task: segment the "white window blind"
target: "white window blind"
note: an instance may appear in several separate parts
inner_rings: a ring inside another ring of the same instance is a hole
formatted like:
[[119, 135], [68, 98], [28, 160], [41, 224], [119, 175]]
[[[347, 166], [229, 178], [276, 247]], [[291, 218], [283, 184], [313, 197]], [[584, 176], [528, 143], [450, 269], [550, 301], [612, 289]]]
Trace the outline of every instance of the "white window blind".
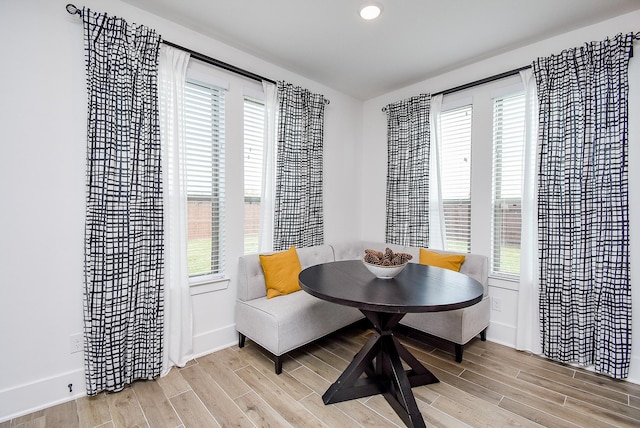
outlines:
[[258, 245], [260, 220], [260, 202], [262, 186], [263, 152], [264, 128], [264, 104], [260, 101], [245, 97], [244, 104], [244, 254], [252, 254], [257, 253], [259, 249]]
[[494, 100], [493, 142], [493, 180], [492, 233], [491, 268], [493, 274], [508, 276], [518, 276], [520, 269], [521, 210], [523, 162], [525, 105], [525, 99], [523, 94], [519, 94]]
[[442, 112], [440, 116], [441, 142], [441, 181], [447, 243], [447, 249], [451, 251], [470, 252], [471, 236], [471, 205], [470, 194], [472, 105], [467, 105], [462, 107]]
[[188, 79], [185, 88], [186, 174], [188, 207], [187, 211], [188, 221], [188, 271], [191, 278], [206, 275], [219, 276], [224, 273], [224, 227], [225, 175], [224, 171], [225, 157], [225, 135], [224, 90], [220, 88]]

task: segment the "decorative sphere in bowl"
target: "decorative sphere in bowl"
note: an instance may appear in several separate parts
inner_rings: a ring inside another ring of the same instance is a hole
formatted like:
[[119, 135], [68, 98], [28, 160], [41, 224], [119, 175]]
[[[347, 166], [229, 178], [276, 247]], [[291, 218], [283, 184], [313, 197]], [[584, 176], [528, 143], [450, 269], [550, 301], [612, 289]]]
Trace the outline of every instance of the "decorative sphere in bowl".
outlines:
[[391, 279], [397, 275], [407, 266], [408, 262], [400, 265], [392, 265], [388, 266], [371, 264], [363, 260], [363, 263], [368, 270], [372, 273], [378, 278], [383, 279]]

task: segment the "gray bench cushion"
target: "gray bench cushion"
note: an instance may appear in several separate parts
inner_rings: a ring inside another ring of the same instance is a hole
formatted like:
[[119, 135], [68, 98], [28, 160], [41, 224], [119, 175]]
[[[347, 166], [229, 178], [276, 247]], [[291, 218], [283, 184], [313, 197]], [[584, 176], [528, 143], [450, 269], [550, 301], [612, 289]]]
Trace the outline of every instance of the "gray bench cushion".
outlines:
[[324, 336], [363, 318], [363, 314], [356, 309], [321, 300], [303, 291], [299, 291], [290, 294], [269, 299], [265, 297], [244, 301], [238, 301], [236, 305], [236, 330], [243, 334], [274, 354], [281, 355], [298, 347]]

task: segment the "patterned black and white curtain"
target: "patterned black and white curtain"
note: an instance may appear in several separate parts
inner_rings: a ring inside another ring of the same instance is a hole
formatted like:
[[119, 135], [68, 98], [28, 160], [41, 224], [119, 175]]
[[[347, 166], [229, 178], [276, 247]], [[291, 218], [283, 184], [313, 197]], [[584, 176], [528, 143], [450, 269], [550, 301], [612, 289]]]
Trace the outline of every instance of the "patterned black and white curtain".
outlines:
[[86, 388], [89, 396], [104, 391], [119, 391], [136, 379], [150, 379], [161, 375], [163, 322], [163, 215], [157, 85], [158, 55], [160, 36], [145, 26], [130, 25], [121, 18], [111, 17], [84, 9], [83, 15], [88, 86], [87, 187], [85, 235], [85, 271], [84, 316]]
[[631, 331], [631, 290], [629, 276], [629, 218], [627, 164], [628, 138], [628, 64], [632, 51], [633, 34], [628, 34], [564, 51], [558, 55], [536, 60], [533, 64], [540, 106], [538, 211], [540, 276], [540, 315], [543, 354], [555, 360], [595, 366], [595, 371], [617, 378], [627, 378], [630, 363]]
[[323, 200], [323, 144], [325, 99], [323, 95], [313, 94], [308, 90], [283, 82], [278, 82], [277, 89], [279, 106], [278, 111], [278, 124], [274, 221], [274, 250], [282, 250], [292, 246], [303, 247], [324, 244]]
[[429, 247], [429, 170], [430, 148], [430, 111], [431, 97], [428, 93], [417, 96], [390, 104], [385, 107], [387, 119], [388, 161], [386, 197], [386, 229], [385, 236], [386, 242], [402, 245]]

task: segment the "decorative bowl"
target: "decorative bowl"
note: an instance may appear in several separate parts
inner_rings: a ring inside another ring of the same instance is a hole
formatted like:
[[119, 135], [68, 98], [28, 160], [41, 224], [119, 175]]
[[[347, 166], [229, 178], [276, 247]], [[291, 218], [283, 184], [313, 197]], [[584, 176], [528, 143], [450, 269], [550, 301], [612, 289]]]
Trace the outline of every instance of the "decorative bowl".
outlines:
[[368, 263], [363, 260], [362, 261], [365, 267], [378, 278], [383, 279], [391, 279], [397, 275], [407, 266], [408, 262], [401, 265], [394, 265], [390, 266], [376, 265]]

